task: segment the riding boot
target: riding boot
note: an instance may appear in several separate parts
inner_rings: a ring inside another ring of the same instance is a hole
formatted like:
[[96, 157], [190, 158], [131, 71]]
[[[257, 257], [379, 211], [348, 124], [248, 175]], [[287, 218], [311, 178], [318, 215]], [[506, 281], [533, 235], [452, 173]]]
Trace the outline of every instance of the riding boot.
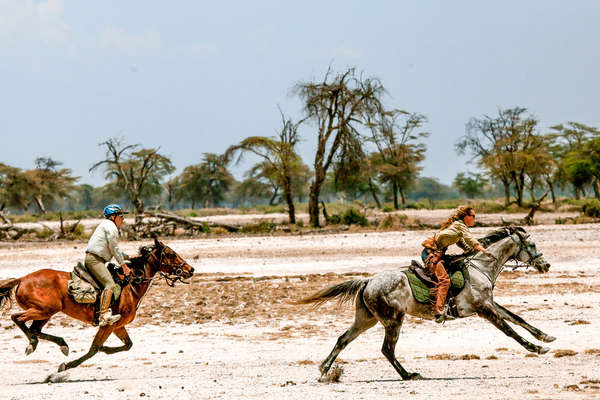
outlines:
[[100, 304], [100, 309], [99, 326], [111, 325], [112, 324], [119, 320], [121, 316], [119, 314], [113, 315], [110, 306], [113, 295], [113, 289], [104, 289], [101, 295]]

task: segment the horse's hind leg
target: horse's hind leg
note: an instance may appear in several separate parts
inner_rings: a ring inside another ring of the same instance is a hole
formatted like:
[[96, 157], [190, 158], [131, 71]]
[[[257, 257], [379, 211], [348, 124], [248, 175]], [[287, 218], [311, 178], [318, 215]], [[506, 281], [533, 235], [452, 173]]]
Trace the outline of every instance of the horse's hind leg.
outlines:
[[29, 329], [37, 338], [50, 341], [58, 345], [63, 354], [66, 356], [69, 354], [69, 348], [67, 344], [63, 338], [41, 332], [43, 327], [49, 320], [49, 318], [44, 320], [39, 320], [33, 321]]
[[547, 353], [550, 349], [546, 347], [537, 346], [522, 337], [510, 327], [510, 325], [505, 321], [500, 312], [495, 305], [492, 303], [478, 310], [477, 313], [482, 317], [486, 319], [503, 332], [514, 339], [530, 352], [541, 354]]
[[395, 347], [399, 336], [403, 315], [398, 322], [396, 321], [390, 322], [389, 320], [382, 322], [385, 327], [385, 336], [383, 345], [381, 350], [384, 355], [392, 365], [396, 371], [400, 374], [403, 380], [422, 379], [422, 376], [418, 373], [410, 373], [405, 370], [395, 357]]
[[10, 317], [16, 325], [22, 330], [29, 342], [29, 344], [25, 350], [25, 354], [28, 355], [34, 352], [38, 344], [38, 340], [35, 334], [31, 332], [29, 328], [27, 327], [26, 323], [29, 319], [26, 318], [26, 311], [21, 313], [14, 314]]
[[552, 336], [548, 335], [535, 327], [529, 324], [522, 318], [516, 314], [507, 309], [498, 303], [494, 302], [494, 304], [498, 310], [500, 315], [507, 320], [520, 326], [527, 330], [529, 332], [537, 339], [544, 342], [553, 342], [556, 338]]
[[[55, 313], [41, 310], [34, 308], [28, 308], [23, 312], [11, 315], [11, 318], [16, 325], [24, 332], [30, 343], [27, 347], [25, 352], [27, 356], [32, 353], [36, 349], [38, 342], [36, 331], [34, 329], [35, 325], [35, 321], [41, 320], [42, 321], [46, 321]], [[29, 328], [26, 325], [26, 321], [34, 320]]]
[[370, 311], [365, 306], [359, 294], [356, 300], [356, 306], [355, 319], [352, 326], [343, 334], [338, 339], [336, 344], [331, 352], [319, 367], [322, 377], [326, 375], [335, 360], [341, 351], [351, 342], [363, 332], [372, 327], [378, 322]]

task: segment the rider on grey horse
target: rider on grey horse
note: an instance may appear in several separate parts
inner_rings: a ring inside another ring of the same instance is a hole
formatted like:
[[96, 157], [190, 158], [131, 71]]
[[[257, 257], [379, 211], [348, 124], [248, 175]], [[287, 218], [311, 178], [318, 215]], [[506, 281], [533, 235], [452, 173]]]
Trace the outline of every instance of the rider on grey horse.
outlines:
[[444, 311], [444, 307], [448, 290], [450, 285], [450, 279], [443, 262], [442, 258], [450, 245], [456, 244], [466, 252], [472, 249], [480, 251], [490, 258], [495, 258], [472, 235], [468, 227], [474, 226], [475, 215], [475, 211], [472, 207], [466, 206], [459, 206], [457, 210], [445, 221], [440, 230], [432, 237], [426, 240], [422, 244], [424, 249], [422, 253], [422, 258], [429, 272], [436, 280], [435, 322], [441, 323], [448, 318]]
[[124, 219], [123, 215], [128, 213], [117, 204], [111, 204], [105, 207], [104, 212], [105, 220], [101, 222], [90, 237], [86, 251], [85, 262], [85, 266], [104, 287], [100, 299], [100, 312], [99, 325], [101, 326], [113, 324], [121, 318], [119, 314], [113, 315], [110, 306], [112, 298], [118, 300], [121, 291], [121, 287], [115, 283], [106, 265], [113, 257], [121, 265], [126, 276], [130, 274], [130, 270], [125, 262], [129, 257], [120, 250], [118, 243], [119, 229], [122, 224]]

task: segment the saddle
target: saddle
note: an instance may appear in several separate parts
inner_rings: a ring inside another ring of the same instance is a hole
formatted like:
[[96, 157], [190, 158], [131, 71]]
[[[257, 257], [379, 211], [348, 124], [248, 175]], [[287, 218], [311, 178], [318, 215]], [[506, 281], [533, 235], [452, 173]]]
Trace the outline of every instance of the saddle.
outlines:
[[[417, 302], [427, 304], [435, 302], [434, 289], [437, 283], [430, 276], [426, 267], [416, 260], [412, 260], [408, 270], [402, 271], [407, 275], [412, 292], [414, 297]], [[444, 256], [444, 259], [451, 268], [447, 268], [451, 283], [446, 300], [449, 310], [449, 314], [453, 316], [459, 316], [456, 309], [455, 298], [462, 290], [468, 277], [468, 272], [464, 265], [464, 255], [458, 256]]]
[[[71, 279], [68, 284], [68, 294], [77, 302], [85, 304], [94, 304], [94, 325], [98, 325], [100, 305], [100, 296], [103, 289], [102, 285], [88, 270], [84, 264], [79, 261], [71, 273]], [[123, 272], [122, 267], [112, 263], [108, 263], [107, 267], [115, 282], [122, 287], [126, 286], [130, 279], [128, 275], [121, 279]]]

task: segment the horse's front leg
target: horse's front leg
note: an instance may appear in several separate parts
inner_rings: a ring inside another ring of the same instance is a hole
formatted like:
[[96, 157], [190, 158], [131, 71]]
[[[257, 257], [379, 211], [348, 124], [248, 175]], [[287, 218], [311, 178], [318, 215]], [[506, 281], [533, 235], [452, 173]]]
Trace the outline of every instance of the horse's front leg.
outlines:
[[507, 320], [520, 326], [527, 330], [529, 332], [537, 339], [544, 342], [553, 342], [556, 338], [545, 333], [533, 326], [529, 324], [522, 318], [501, 305], [495, 302], [493, 303], [497, 308], [501, 316]]
[[100, 347], [99, 351], [103, 352], [107, 354], [113, 354], [117, 352], [130, 350], [129, 349], [132, 347], [133, 343], [124, 327], [116, 329], [113, 333], [123, 342], [123, 346], [114, 347], [104, 346]]
[[103, 344], [110, 335], [112, 333], [113, 327], [109, 325], [100, 327], [95, 337], [89, 350], [86, 354], [79, 358], [69, 362], [60, 364], [58, 371], [59, 373], [68, 369], [75, 368], [88, 359], [92, 357], [99, 351]]
[[486, 319], [503, 332], [514, 339], [530, 352], [541, 354], [547, 353], [550, 349], [547, 347], [543, 347], [535, 345], [522, 337], [515, 331], [511, 327], [504, 319], [499, 309], [495, 305], [494, 301], [490, 301], [480, 307], [477, 311], [478, 315]]

